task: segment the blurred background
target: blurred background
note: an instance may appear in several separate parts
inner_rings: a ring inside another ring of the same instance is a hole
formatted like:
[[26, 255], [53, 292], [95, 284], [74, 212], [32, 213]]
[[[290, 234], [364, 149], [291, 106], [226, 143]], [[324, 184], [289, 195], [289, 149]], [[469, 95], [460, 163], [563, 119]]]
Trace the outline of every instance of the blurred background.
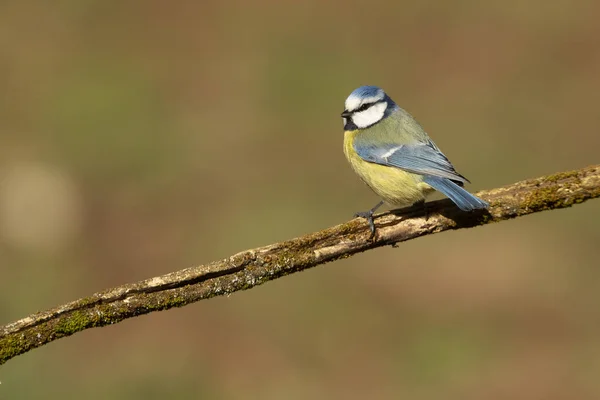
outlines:
[[[600, 162], [600, 45], [600, 1], [582, 0], [476, 2], [374, 0], [357, 4], [338, 1], [125, 1], [85, 0], [52, 2], [3, 0], [0, 9], [0, 325], [110, 287], [226, 257], [236, 252], [302, 235], [346, 221], [378, 200], [354, 174], [343, 157], [341, 112], [348, 93], [362, 84], [379, 85], [417, 118], [476, 191]], [[184, 398], [229, 399], [537, 399], [600, 398], [600, 227], [600, 200], [486, 227], [441, 234], [339, 261], [247, 291], [77, 334], [15, 358], [0, 368], [0, 399], [28, 398], [143, 399]]]

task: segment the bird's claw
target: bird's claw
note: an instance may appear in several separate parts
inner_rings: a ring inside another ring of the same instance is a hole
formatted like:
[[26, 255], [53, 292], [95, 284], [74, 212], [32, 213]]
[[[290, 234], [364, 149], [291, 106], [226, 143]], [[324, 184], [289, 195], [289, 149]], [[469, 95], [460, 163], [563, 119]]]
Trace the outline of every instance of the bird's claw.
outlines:
[[423, 210], [425, 221], [428, 221], [430, 216], [429, 209], [425, 200], [422, 200], [415, 203], [414, 206], [422, 208]]
[[363, 212], [359, 212], [355, 213], [354, 217], [361, 218], [365, 218], [367, 221], [369, 225], [370, 231], [371, 229], [371, 234], [370, 238], [373, 238], [375, 235], [375, 228], [374, 219], [373, 217], [374, 211], [370, 210], [370, 211]]
[[366, 219], [369, 225], [371, 232], [371, 234], [369, 238], [370, 240], [374, 238], [375, 234], [375, 227], [373, 215], [378, 208], [384, 204], [384, 203], [385, 202], [381, 201], [380, 202], [376, 204], [373, 208], [368, 211], [364, 212], [359, 212], [355, 213], [355, 217], [359, 217], [364, 218]]

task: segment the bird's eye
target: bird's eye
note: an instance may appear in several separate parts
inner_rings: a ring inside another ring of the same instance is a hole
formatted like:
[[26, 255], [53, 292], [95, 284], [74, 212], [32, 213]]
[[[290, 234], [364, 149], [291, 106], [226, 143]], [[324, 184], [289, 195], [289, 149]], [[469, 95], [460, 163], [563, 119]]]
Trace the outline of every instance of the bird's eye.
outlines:
[[364, 111], [373, 105], [373, 103], [364, 103], [366, 104], [362, 104], [359, 108], [355, 110], [355, 112], [359, 112]]

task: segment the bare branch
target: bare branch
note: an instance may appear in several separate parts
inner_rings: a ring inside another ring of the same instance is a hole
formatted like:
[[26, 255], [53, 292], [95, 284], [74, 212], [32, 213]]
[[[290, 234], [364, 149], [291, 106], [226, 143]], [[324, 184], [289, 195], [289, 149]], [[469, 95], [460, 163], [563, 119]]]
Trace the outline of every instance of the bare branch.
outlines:
[[481, 192], [477, 194], [492, 205], [488, 211], [473, 213], [462, 212], [447, 199], [428, 203], [428, 218], [421, 208], [407, 208], [397, 212], [380, 214], [376, 219], [377, 235], [374, 240], [369, 240], [370, 231], [364, 220], [358, 219], [295, 239], [242, 252], [222, 260], [107, 290], [44, 312], [35, 314], [0, 328], [0, 365], [12, 358], [53, 341], [86, 329], [114, 324], [131, 317], [182, 306], [204, 299], [248, 289], [280, 277], [371, 249], [453, 229], [467, 228], [515, 218], [537, 212], [568, 207], [600, 196], [600, 165], [519, 182], [508, 186]]

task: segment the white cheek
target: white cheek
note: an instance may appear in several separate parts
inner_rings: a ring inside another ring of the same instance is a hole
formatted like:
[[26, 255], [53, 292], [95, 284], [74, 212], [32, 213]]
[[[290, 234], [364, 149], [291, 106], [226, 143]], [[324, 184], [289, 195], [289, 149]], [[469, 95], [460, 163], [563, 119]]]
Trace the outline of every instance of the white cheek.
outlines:
[[376, 123], [382, 119], [386, 110], [387, 106], [387, 102], [381, 102], [383, 103], [378, 103], [364, 111], [353, 114], [352, 120], [358, 128], [365, 128]]

